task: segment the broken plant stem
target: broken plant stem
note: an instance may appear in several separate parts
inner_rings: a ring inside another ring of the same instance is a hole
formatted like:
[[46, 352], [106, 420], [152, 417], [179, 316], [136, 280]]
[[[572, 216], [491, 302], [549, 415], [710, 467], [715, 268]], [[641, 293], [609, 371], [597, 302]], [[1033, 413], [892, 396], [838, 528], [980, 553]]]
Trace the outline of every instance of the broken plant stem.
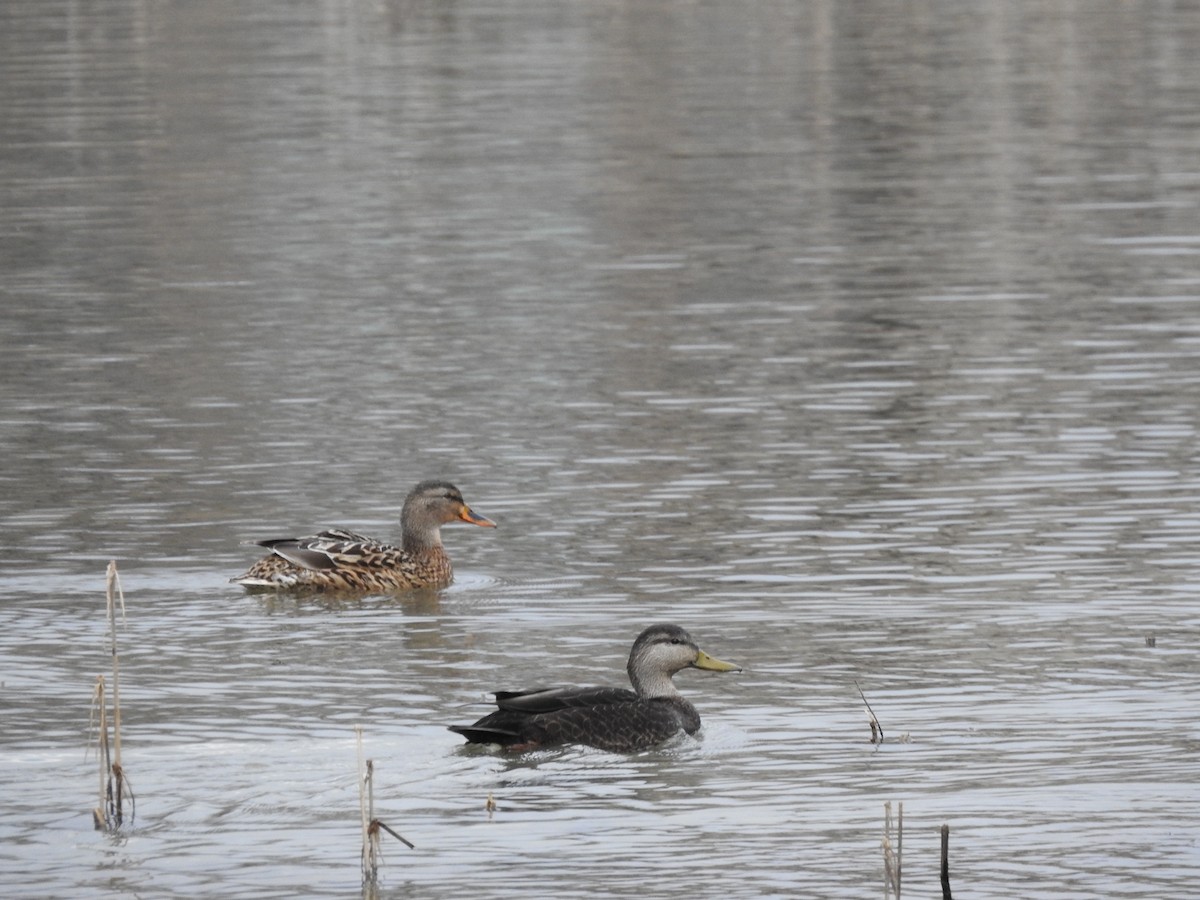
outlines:
[[871, 743], [877, 745], [883, 743], [884, 735], [882, 727], [872, 709], [857, 681], [855, 681], [855, 686], [866, 709], [871, 730]]
[[382, 857], [380, 832], [384, 830], [411, 849], [415, 849], [415, 845], [374, 816], [373, 787], [373, 760], [364, 758], [361, 726], [356, 726], [359, 768], [359, 782], [360, 814], [363, 832], [362, 863], [363, 880], [364, 886], [370, 887], [376, 885], [379, 866]]

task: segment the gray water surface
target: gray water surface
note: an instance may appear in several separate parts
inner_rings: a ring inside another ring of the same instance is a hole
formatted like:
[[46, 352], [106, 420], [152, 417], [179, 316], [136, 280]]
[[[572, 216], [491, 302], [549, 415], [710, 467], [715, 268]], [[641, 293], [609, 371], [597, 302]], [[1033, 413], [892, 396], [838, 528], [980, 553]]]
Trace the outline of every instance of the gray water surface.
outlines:
[[[356, 725], [375, 764], [377, 813], [417, 847], [385, 843], [383, 897], [880, 897], [884, 803], [904, 804], [904, 897], [938, 897], [938, 827], [950, 825], [953, 889], [967, 898], [1189, 898], [1200, 883], [1200, 600], [1200, 119], [1200, 8], [1195, 3], [1001, 4], [609, 2], [36, 2], [0, 6], [0, 535], [0, 891], [10, 896], [351, 897], [360, 892]], [[702, 735], [630, 757], [571, 747], [512, 757], [465, 748], [445, 727], [483, 714], [490, 690], [548, 683], [620, 683], [632, 638], [658, 620], [684, 624], [710, 653], [746, 666], [737, 676], [684, 671], [676, 680], [704, 716]], [[226, 582], [255, 558], [241, 542], [340, 525], [394, 540], [407, 488], [426, 477], [450, 478], [499, 529], [446, 528], [458, 580], [446, 590], [353, 600], [247, 594]], [[102, 597], [108, 560], [118, 563], [129, 609], [120, 633], [123, 758], [138, 800], [135, 822], [116, 837], [92, 831], [96, 765], [85, 753], [93, 680], [111, 669]], [[884, 744], [872, 746], [860, 688], [884, 727]]]

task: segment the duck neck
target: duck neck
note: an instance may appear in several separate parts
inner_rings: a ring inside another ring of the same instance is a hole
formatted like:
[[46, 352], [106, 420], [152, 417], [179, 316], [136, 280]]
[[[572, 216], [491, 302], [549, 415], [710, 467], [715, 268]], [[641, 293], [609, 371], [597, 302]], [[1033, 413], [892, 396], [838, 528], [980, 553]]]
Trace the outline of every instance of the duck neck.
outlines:
[[404, 527], [402, 537], [402, 548], [407, 552], [413, 555], [427, 555], [441, 551], [443, 547], [440, 536], [440, 528], [436, 527], [429, 529], [417, 529], [409, 527]]
[[628, 670], [629, 677], [635, 691], [639, 697], [648, 698], [665, 698], [681, 696], [674, 683], [670, 674], [661, 671], [643, 672], [631, 666]]

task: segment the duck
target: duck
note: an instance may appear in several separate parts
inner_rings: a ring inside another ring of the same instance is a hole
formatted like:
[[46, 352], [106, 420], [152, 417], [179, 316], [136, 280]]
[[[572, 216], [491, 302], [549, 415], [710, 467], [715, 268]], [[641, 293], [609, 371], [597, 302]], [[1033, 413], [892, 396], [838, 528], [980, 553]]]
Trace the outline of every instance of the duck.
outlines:
[[614, 687], [564, 687], [494, 692], [497, 709], [468, 726], [449, 726], [450, 730], [464, 736], [469, 744], [497, 744], [510, 753], [571, 744], [581, 744], [612, 752], [627, 753], [650, 749], [682, 732], [694, 735], [702, 725], [698, 711], [676, 688], [672, 676], [683, 669], [693, 668], [717, 672], [741, 671], [741, 666], [714, 658], [703, 651], [684, 628], [673, 624], [657, 624], [644, 629], [633, 643], [626, 668], [633, 690]]
[[266, 548], [271, 552], [231, 581], [251, 589], [275, 588], [346, 593], [389, 593], [413, 589], [445, 587], [453, 580], [452, 566], [441, 540], [441, 526], [457, 521], [494, 529], [496, 523], [470, 509], [458, 488], [446, 481], [430, 480], [419, 482], [407, 495], [400, 515], [402, 539], [399, 547], [339, 527], [306, 537], [262, 540], [248, 542]]

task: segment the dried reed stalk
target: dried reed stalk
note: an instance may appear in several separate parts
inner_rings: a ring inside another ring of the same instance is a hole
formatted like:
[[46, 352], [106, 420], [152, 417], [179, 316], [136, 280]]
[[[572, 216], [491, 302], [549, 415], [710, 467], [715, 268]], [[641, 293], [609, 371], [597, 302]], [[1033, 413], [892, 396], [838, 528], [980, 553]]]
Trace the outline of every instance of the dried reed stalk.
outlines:
[[107, 611], [110, 631], [113, 674], [113, 766], [121, 766], [120, 708], [119, 681], [119, 656], [117, 642], [116, 615], [116, 605], [114, 601], [114, 595], [120, 598], [122, 618], [124, 622], [125, 610], [124, 598], [115, 561], [110, 561], [106, 573], [106, 591]]
[[356, 727], [358, 758], [360, 815], [362, 830], [362, 844], [361, 859], [364, 893], [373, 895], [378, 876], [378, 870], [382, 859], [381, 832], [386, 831], [410, 849], [416, 849], [413, 844], [374, 816], [373, 783], [373, 760], [364, 758], [362, 731], [361, 725]]
[[898, 803], [898, 810], [895, 824], [896, 838], [894, 846], [892, 840], [893, 822], [891, 801], [884, 803], [885, 812], [884, 835], [882, 843], [884, 864], [885, 888], [885, 900], [900, 900], [901, 894], [902, 866], [903, 810], [903, 802]]
[[117, 637], [116, 607], [119, 599], [123, 620], [125, 611], [124, 598], [115, 561], [109, 561], [106, 574], [106, 608], [111, 640], [113, 706], [112, 711], [112, 740], [110, 746], [107, 713], [107, 691], [103, 676], [98, 676], [93, 698], [93, 708], [98, 710], [98, 750], [100, 770], [100, 805], [92, 811], [95, 828], [113, 831], [124, 825], [124, 802], [129, 801], [131, 822], [135, 813], [135, 798], [121, 762], [120, 706], [119, 691], [119, 657]]
[[98, 675], [93, 692], [90, 727], [93, 722], [97, 729], [97, 745], [99, 762], [98, 771], [99, 777], [98, 804], [93, 810], [93, 821], [95, 830], [103, 830], [107, 828], [106, 803], [106, 792], [111, 763], [107, 716], [107, 693], [104, 675]]

